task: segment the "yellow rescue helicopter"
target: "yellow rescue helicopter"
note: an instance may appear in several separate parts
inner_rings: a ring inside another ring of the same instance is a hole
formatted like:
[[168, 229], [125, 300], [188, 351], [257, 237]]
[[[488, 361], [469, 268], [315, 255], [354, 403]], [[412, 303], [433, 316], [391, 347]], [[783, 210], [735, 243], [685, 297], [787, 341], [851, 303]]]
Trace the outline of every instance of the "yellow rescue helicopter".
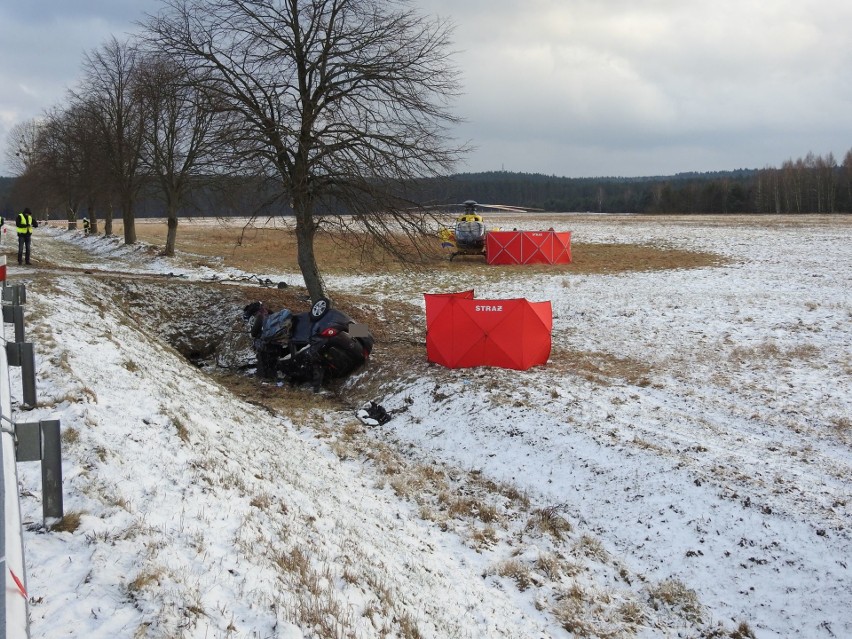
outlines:
[[[483, 209], [490, 209], [521, 213], [539, 209], [533, 209], [506, 205], [486, 204], [481, 204], [473, 200], [467, 200], [460, 205], [464, 210], [462, 214], [458, 216], [453, 226], [444, 228], [439, 231], [439, 236], [442, 248], [450, 253], [451, 262], [458, 255], [477, 255], [486, 256], [485, 239], [488, 231], [483, 216], [479, 213]], [[493, 228], [489, 230], [501, 230], [498, 228]]]

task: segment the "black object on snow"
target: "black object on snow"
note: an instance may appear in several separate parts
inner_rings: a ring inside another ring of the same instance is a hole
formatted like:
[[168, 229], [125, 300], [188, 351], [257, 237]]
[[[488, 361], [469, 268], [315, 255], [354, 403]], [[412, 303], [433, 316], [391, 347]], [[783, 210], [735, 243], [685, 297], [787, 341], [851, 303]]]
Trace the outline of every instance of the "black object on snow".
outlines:
[[369, 401], [358, 410], [356, 414], [360, 421], [365, 424], [373, 426], [387, 423], [392, 418], [383, 406], [372, 401]]

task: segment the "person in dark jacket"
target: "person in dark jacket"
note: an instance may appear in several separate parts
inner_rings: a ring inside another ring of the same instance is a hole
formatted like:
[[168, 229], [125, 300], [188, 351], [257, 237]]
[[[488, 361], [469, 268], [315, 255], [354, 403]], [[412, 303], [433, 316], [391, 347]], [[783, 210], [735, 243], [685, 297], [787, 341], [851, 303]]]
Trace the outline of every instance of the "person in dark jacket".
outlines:
[[267, 344], [261, 337], [264, 325], [271, 312], [262, 302], [256, 301], [244, 307], [243, 319], [247, 321], [251, 319], [250, 335], [253, 339], [252, 347], [257, 357], [256, 375], [262, 379], [273, 380], [277, 379], [277, 366], [278, 358], [284, 354], [282, 347], [276, 344]]
[[22, 213], [18, 213], [16, 221], [18, 240], [18, 264], [22, 264], [22, 260], [24, 257], [27, 265], [31, 264], [31, 245], [32, 229], [38, 227], [38, 222], [33, 217], [29, 208], [25, 208]]

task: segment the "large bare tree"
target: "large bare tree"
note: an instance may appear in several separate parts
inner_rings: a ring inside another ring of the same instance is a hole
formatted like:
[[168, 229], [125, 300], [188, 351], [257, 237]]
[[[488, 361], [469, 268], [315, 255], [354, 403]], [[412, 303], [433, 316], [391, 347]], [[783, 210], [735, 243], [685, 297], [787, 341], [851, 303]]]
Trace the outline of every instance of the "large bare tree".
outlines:
[[52, 201], [49, 186], [44, 179], [44, 174], [40, 169], [42, 162], [41, 148], [44, 130], [44, 118], [29, 120], [15, 124], [10, 130], [5, 151], [7, 161], [17, 178], [13, 189], [14, 201], [21, 205], [17, 208], [29, 207], [35, 211], [41, 208], [47, 209]]
[[226, 108], [240, 117], [242, 125], [234, 140], [242, 164], [253, 161], [279, 185], [282, 202], [291, 207], [295, 216], [299, 266], [313, 300], [325, 295], [324, 286], [314, 252], [314, 238], [323, 224], [356, 221], [391, 251], [403, 256], [421, 229], [422, 217], [401, 205], [399, 186], [412, 178], [448, 174], [465, 149], [455, 144], [447, 132], [457, 120], [450, 110], [450, 101], [459, 91], [458, 74], [450, 62], [451, 28], [445, 21], [422, 15], [404, 3], [380, 0], [166, 0], [163, 12], [147, 20], [147, 37], [153, 45], [203, 76], [205, 88], [215, 94]]
[[[144, 179], [140, 168], [140, 149], [146, 124], [144, 120], [141, 105], [135, 98], [134, 89], [140, 57], [137, 46], [129, 41], [120, 41], [113, 36], [106, 43], [86, 55], [83, 63], [84, 81], [75, 96], [78, 103], [89, 110], [89, 116], [97, 123], [110, 178], [109, 186], [122, 211], [125, 243], [133, 245], [136, 241], [134, 206]], [[108, 235], [112, 233], [111, 203], [106, 216], [105, 230]]]
[[77, 136], [77, 124], [74, 110], [55, 107], [46, 114], [37, 146], [37, 169], [42, 177], [42, 181], [62, 204], [63, 211], [68, 221], [69, 228], [75, 228], [78, 212], [85, 198], [85, 185], [83, 181], [80, 142]]
[[40, 121], [35, 118], [14, 124], [9, 131], [5, 153], [7, 162], [15, 175], [19, 176], [23, 175], [36, 159], [36, 147], [42, 125]]
[[191, 71], [184, 68], [173, 59], [156, 53], [149, 53], [140, 66], [136, 86], [136, 98], [143, 108], [147, 125], [142, 138], [141, 159], [147, 173], [157, 180], [166, 209], [168, 229], [164, 255], [174, 256], [178, 223], [178, 211], [186, 202], [194, 184], [198, 184], [203, 173], [210, 170], [208, 163], [213, 160], [219, 139], [213, 132], [213, 124], [218, 116], [215, 103]]

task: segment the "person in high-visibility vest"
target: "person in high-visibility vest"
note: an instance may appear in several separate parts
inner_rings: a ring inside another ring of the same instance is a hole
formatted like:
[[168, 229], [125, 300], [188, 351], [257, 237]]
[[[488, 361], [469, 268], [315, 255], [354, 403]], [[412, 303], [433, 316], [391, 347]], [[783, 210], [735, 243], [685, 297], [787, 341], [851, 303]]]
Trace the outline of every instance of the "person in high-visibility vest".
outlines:
[[38, 222], [33, 217], [29, 208], [25, 208], [22, 213], [18, 213], [16, 222], [18, 238], [18, 264], [22, 264], [22, 260], [25, 255], [26, 264], [31, 264], [30, 258], [31, 254], [31, 245], [32, 229], [38, 227]]

